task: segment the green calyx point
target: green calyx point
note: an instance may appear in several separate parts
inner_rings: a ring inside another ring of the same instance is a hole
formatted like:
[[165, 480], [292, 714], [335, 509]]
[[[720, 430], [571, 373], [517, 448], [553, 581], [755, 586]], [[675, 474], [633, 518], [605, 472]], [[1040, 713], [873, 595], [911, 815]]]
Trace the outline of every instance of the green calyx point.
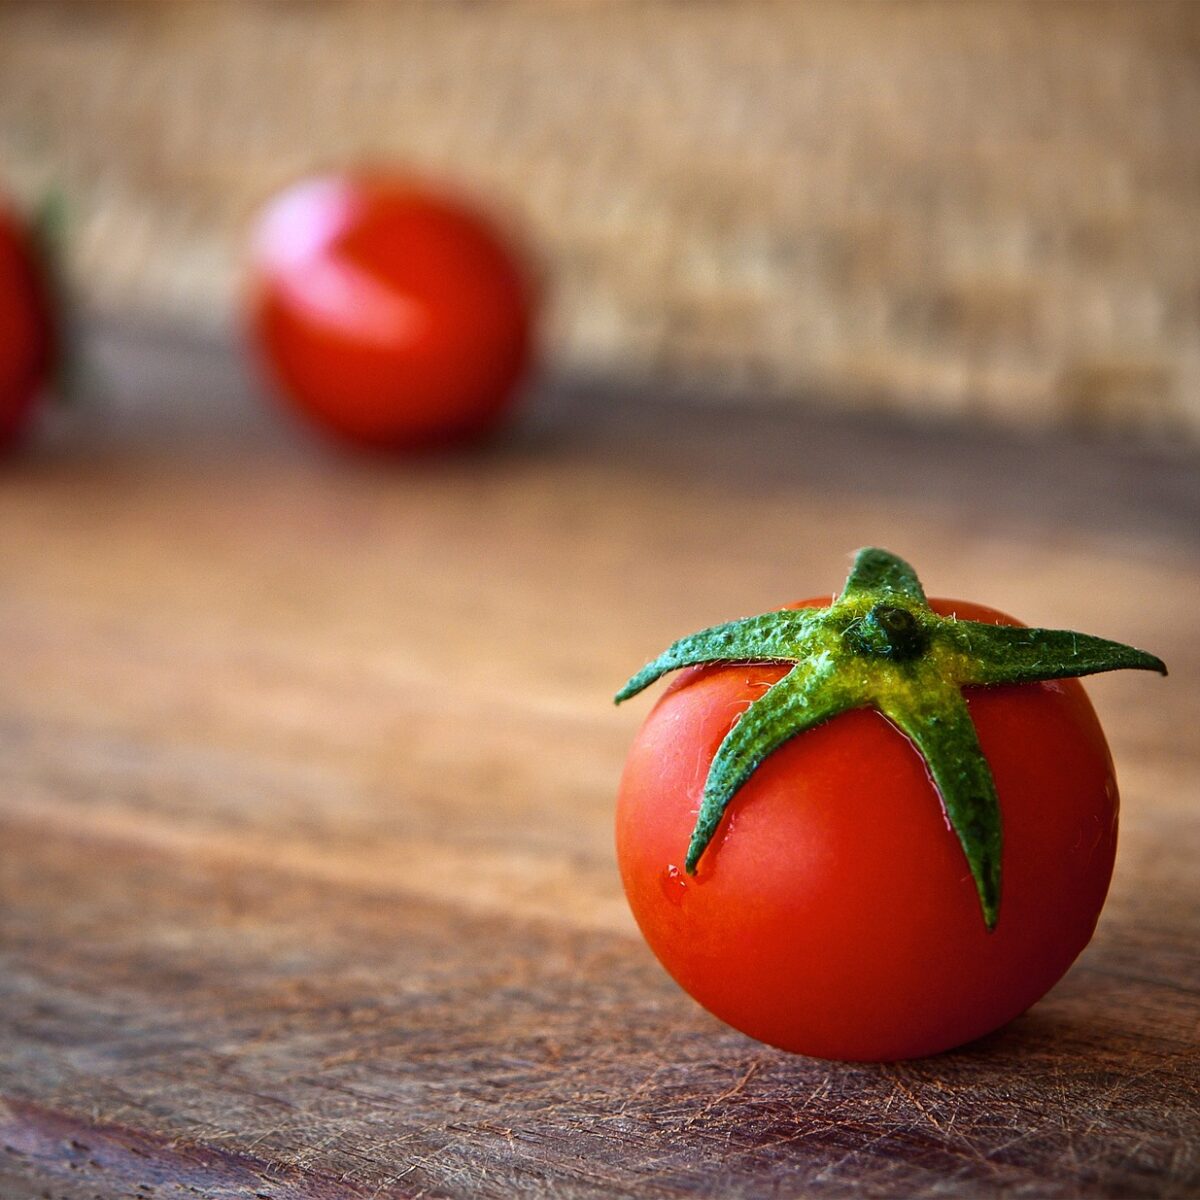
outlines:
[[780, 610], [716, 626], [679, 640], [630, 679], [615, 698], [618, 704], [643, 690], [669, 671], [701, 663], [761, 662], [791, 665], [791, 670], [745, 710], [721, 743], [712, 762], [685, 860], [686, 871], [693, 874], [735, 794], [765, 759], [784, 742], [852, 708], [875, 707], [903, 732], [921, 755], [970, 868], [987, 929], [994, 929], [999, 915], [1002, 833], [1001, 815], [995, 785], [960, 689], [965, 686], [1025, 683], [1124, 669], [1167, 671], [1161, 659], [1123, 644], [1069, 631], [995, 625], [940, 616], [930, 608], [917, 575], [905, 561], [882, 549], [860, 549], [843, 591], [828, 608]]

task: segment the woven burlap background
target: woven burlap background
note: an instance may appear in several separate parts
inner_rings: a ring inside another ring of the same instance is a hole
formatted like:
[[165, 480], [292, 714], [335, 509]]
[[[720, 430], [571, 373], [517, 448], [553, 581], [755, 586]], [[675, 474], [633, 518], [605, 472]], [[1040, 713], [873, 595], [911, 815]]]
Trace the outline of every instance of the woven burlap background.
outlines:
[[382, 160], [463, 183], [513, 219], [540, 256], [548, 280], [550, 364], [557, 370], [595, 372], [629, 386], [681, 385], [731, 397], [765, 396], [974, 414], [1025, 425], [1076, 423], [1133, 429], [1150, 436], [1200, 436], [1200, 3], [605, 3], [141, 3], [42, 3], [0, 7], [0, 176], [22, 202], [59, 186], [74, 211], [68, 264], [78, 287], [94, 307], [212, 327], [235, 323], [240, 252], [254, 207], [284, 181], [313, 168]]

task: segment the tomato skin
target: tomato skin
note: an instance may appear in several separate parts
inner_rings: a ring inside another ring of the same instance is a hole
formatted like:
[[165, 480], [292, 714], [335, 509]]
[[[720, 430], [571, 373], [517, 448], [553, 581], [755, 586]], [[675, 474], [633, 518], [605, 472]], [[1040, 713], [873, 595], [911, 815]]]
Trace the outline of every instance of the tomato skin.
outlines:
[[[935, 1054], [987, 1034], [1023, 1012], [1059, 980], [1091, 938], [1110, 881], [1116, 848], [1118, 793], [1105, 738], [1083, 688], [1073, 680], [963, 690], [999, 794], [1004, 833], [1002, 894], [997, 928], [987, 932], [967, 863], [920, 757], [905, 737], [876, 710], [853, 710], [795, 738], [768, 757], [735, 797], [693, 877], [683, 873], [683, 860], [712, 756], [736, 717], [787, 669], [768, 665], [715, 665], [682, 671], [658, 702], [635, 739], [621, 782], [617, 818], [617, 852], [623, 883], [636, 920], [656, 956], [686, 991], [722, 1020], [755, 1038], [791, 1051], [828, 1059], [886, 1061]], [[993, 609], [961, 601], [931, 600], [935, 612], [999, 624], [1021, 624]], [[828, 598], [802, 602], [794, 607], [826, 606]]]
[[475, 440], [489, 433], [507, 413], [531, 356], [534, 295], [517, 256], [484, 218], [456, 200], [407, 181], [361, 174], [310, 179], [291, 187], [269, 204], [260, 221], [254, 245], [250, 319], [254, 339], [271, 375], [295, 408], [321, 430], [354, 444], [389, 449], [410, 449]]
[[36, 409], [36, 402], [47, 387], [55, 354], [55, 335], [48, 287], [31, 235], [14, 213], [0, 204], [0, 453], [11, 449], [26, 432]]

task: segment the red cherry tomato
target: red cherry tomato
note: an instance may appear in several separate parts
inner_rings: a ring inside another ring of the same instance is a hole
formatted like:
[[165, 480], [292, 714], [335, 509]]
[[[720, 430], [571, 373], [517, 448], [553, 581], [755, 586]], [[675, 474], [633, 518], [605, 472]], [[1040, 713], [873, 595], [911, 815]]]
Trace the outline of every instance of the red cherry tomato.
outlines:
[[275, 198], [262, 217], [254, 247], [251, 323], [262, 355], [286, 398], [320, 429], [357, 444], [398, 449], [474, 440], [491, 431], [507, 412], [531, 356], [532, 288], [511, 248], [485, 219], [458, 202], [412, 184], [376, 177], [338, 177], [306, 180]]
[[10, 449], [29, 427], [39, 396], [46, 390], [54, 358], [55, 339], [48, 285], [35, 249], [32, 235], [13, 213], [0, 205], [0, 451]]
[[[1109, 885], [1116, 845], [1118, 794], [1105, 738], [1083, 689], [1075, 680], [963, 689], [995, 782], [1003, 819], [1003, 898], [997, 927], [987, 932], [966, 860], [916, 748], [877, 711], [849, 711], [792, 739], [768, 757], [738, 792], [694, 876], [685, 875], [683, 860], [713, 753], [736, 718], [788, 669], [771, 665], [717, 665], [687, 669], [665, 691], [635, 740], [621, 783], [617, 821], [617, 851], [622, 878], [638, 925], [666, 969], [702, 1005], [746, 1034], [788, 1050], [830, 1059], [892, 1060], [933, 1054], [988, 1033], [1023, 1012], [1060, 978], [1089, 941]], [[992, 624], [1021, 624], [982, 605], [933, 599], [934, 611]], [[795, 606], [824, 608], [826, 598]]]

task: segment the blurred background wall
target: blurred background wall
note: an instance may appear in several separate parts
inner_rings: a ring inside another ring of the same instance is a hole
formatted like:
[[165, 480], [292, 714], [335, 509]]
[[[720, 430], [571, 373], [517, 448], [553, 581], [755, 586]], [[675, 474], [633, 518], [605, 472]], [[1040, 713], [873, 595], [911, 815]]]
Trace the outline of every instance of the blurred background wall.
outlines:
[[1195, 442], [1200, 435], [1200, 3], [775, 3], [514, 3], [61, 3], [43, 0], [0, 7], [0, 178], [24, 203], [61, 188], [71, 204], [68, 270], [91, 309], [213, 330], [233, 327], [242, 245], [253, 209], [279, 185], [313, 168], [382, 160], [458, 182], [513, 218], [540, 255], [548, 286], [551, 371], [719, 398], [895, 407], [1033, 426], [1073, 424]]

